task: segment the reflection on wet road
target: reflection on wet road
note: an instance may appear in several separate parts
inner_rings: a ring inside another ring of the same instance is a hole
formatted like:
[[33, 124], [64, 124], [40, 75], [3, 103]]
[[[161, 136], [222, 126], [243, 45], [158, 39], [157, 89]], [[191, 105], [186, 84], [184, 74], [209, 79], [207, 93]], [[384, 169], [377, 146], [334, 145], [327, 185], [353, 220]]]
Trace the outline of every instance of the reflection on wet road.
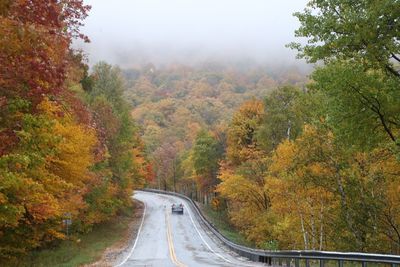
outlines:
[[[120, 261], [124, 267], [132, 266], [146, 266], [163, 267], [176, 266], [180, 267], [213, 266], [221, 267], [234, 266], [264, 266], [263, 264], [251, 262], [239, 257], [220, 244], [205, 231], [199, 223], [193, 213], [189, 205], [185, 200], [172, 196], [146, 192], [135, 192], [135, 198], [145, 203], [146, 211], [142, 227], [137, 239], [137, 242], [134, 248], [127, 251]], [[171, 213], [171, 205], [174, 203], [183, 203], [184, 207], [184, 215]]]

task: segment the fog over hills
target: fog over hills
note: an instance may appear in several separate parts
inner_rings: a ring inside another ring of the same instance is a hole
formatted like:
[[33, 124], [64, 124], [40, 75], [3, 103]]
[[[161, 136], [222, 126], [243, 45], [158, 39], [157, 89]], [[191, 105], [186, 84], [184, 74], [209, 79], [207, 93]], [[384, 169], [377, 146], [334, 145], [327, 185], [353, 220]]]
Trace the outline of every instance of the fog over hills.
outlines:
[[133, 65], [151, 62], [155, 64], [163, 64], [176, 63], [191, 64], [206, 61], [233, 62], [249, 62], [277, 64], [305, 64], [295, 58], [295, 53], [284, 46], [291, 41], [299, 41], [294, 36], [294, 31], [299, 25], [297, 19], [292, 16], [293, 12], [300, 11], [305, 7], [307, 0], [292, 1], [288, 0], [232, 0], [222, 0], [218, 1], [206, 0], [117, 0], [113, 1], [101, 0], [87, 0], [85, 3], [93, 6], [83, 31], [92, 39], [90, 44], [75, 43], [75, 47], [81, 48], [89, 55], [90, 65], [102, 59], [125, 68]]

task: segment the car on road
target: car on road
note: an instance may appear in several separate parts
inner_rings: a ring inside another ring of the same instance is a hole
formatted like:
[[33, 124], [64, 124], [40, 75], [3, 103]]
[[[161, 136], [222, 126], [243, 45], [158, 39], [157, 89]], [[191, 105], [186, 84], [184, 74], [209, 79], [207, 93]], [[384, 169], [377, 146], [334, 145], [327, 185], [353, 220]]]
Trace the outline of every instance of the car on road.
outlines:
[[183, 204], [181, 203], [182, 204], [178, 204], [174, 203], [173, 205], [172, 203], [171, 211], [172, 213], [183, 214], [184, 212], [183, 208]]

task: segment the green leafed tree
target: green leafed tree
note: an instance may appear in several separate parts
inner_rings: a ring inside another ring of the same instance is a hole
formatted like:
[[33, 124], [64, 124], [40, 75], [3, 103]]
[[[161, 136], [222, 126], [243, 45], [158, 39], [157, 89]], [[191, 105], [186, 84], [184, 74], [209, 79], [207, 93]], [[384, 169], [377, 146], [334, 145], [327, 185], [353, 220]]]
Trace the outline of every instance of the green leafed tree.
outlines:
[[203, 130], [198, 133], [196, 138], [195, 143], [192, 149], [193, 166], [196, 174], [199, 178], [200, 188], [204, 191], [209, 191], [218, 183], [216, 178], [219, 165], [219, 160], [221, 159], [223, 151], [221, 145], [211, 134], [204, 130]]
[[132, 161], [133, 156], [132, 149], [138, 146], [135, 139], [136, 131], [136, 127], [131, 117], [127, 103], [123, 100], [124, 85], [124, 81], [119, 69], [101, 61], [94, 66], [91, 78], [93, 80], [92, 87], [88, 95], [88, 101], [94, 113], [100, 130], [102, 140], [103, 139], [110, 157], [107, 160], [106, 165], [111, 169], [113, 182], [117, 185], [119, 197], [129, 204], [130, 196], [134, 181], [131, 177], [133, 173], [138, 172], [134, 168]]
[[292, 43], [290, 46], [299, 50], [299, 56], [304, 57], [311, 62], [316, 62], [320, 60], [327, 62], [338, 59], [355, 59], [360, 60], [365, 67], [383, 69], [395, 77], [400, 78], [400, 73], [396, 65], [400, 63], [400, 44], [399, 40], [400, 32], [400, 6], [398, 0], [362, 0], [358, 1], [346, 0], [310, 0], [307, 7], [303, 12], [298, 12], [294, 14], [299, 20], [301, 24], [300, 28], [296, 32], [296, 37], [304, 37], [308, 38], [308, 43], [303, 46], [297, 43]]
[[347, 144], [357, 145], [357, 147], [364, 149], [372, 148], [383, 142], [398, 142], [399, 138], [400, 122], [400, 92], [399, 81], [394, 78], [390, 78], [383, 72], [379, 70], [365, 72], [362, 65], [349, 62], [336, 62], [328, 65], [324, 68], [319, 69], [313, 74], [313, 78], [316, 82], [312, 86], [326, 94], [328, 102], [325, 108], [328, 115], [328, 122], [334, 131], [336, 136]]
[[283, 139], [294, 139], [300, 131], [302, 127], [302, 123], [299, 114], [296, 114], [296, 101], [298, 103], [301, 92], [300, 90], [292, 86], [285, 86], [280, 88], [279, 88], [268, 95], [264, 100], [265, 114], [259, 130], [258, 131], [258, 139], [260, 144], [268, 151], [273, 150]]
[[399, 70], [400, 56], [400, 43], [398, 37], [400, 33], [400, 6], [397, 0], [374, 1], [320, 0], [311, 0], [304, 12], [295, 13], [301, 24], [300, 28], [296, 31], [296, 36], [308, 38], [308, 43], [304, 45], [293, 43], [289, 46], [298, 50], [300, 56], [311, 62], [323, 61], [325, 66], [317, 70], [313, 76], [315, 88], [325, 93], [331, 99], [327, 109], [328, 118], [338, 137], [347, 144], [355, 145], [359, 148], [374, 148], [377, 144], [386, 143], [397, 144], [397, 150], [400, 145], [399, 140], [400, 120], [399, 116], [400, 98], [400, 74]]

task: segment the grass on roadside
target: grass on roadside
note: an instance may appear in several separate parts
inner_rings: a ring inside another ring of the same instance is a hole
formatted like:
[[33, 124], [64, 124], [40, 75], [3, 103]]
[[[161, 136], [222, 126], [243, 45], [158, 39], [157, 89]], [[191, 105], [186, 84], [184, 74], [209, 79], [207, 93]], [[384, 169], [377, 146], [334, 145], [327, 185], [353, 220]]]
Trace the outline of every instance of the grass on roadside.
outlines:
[[230, 224], [228, 220], [228, 215], [224, 212], [218, 212], [214, 210], [209, 206], [205, 205], [201, 205], [201, 209], [206, 218], [219, 230], [221, 234], [222, 234], [231, 241], [240, 245], [242, 245], [250, 247], [254, 247], [254, 244], [249, 241], [231, 225]]
[[113, 245], [123, 238], [127, 231], [130, 223], [134, 219], [133, 208], [128, 212], [126, 212], [127, 215], [118, 216], [108, 222], [95, 226], [92, 231], [86, 234], [76, 236], [76, 239], [80, 239], [80, 242], [64, 240], [56, 247], [32, 252], [18, 262], [18, 264], [12, 266], [24, 267], [26, 266], [37, 267], [46, 267], [50, 266], [55, 267], [73, 267], [94, 262], [100, 259], [105, 249]]

